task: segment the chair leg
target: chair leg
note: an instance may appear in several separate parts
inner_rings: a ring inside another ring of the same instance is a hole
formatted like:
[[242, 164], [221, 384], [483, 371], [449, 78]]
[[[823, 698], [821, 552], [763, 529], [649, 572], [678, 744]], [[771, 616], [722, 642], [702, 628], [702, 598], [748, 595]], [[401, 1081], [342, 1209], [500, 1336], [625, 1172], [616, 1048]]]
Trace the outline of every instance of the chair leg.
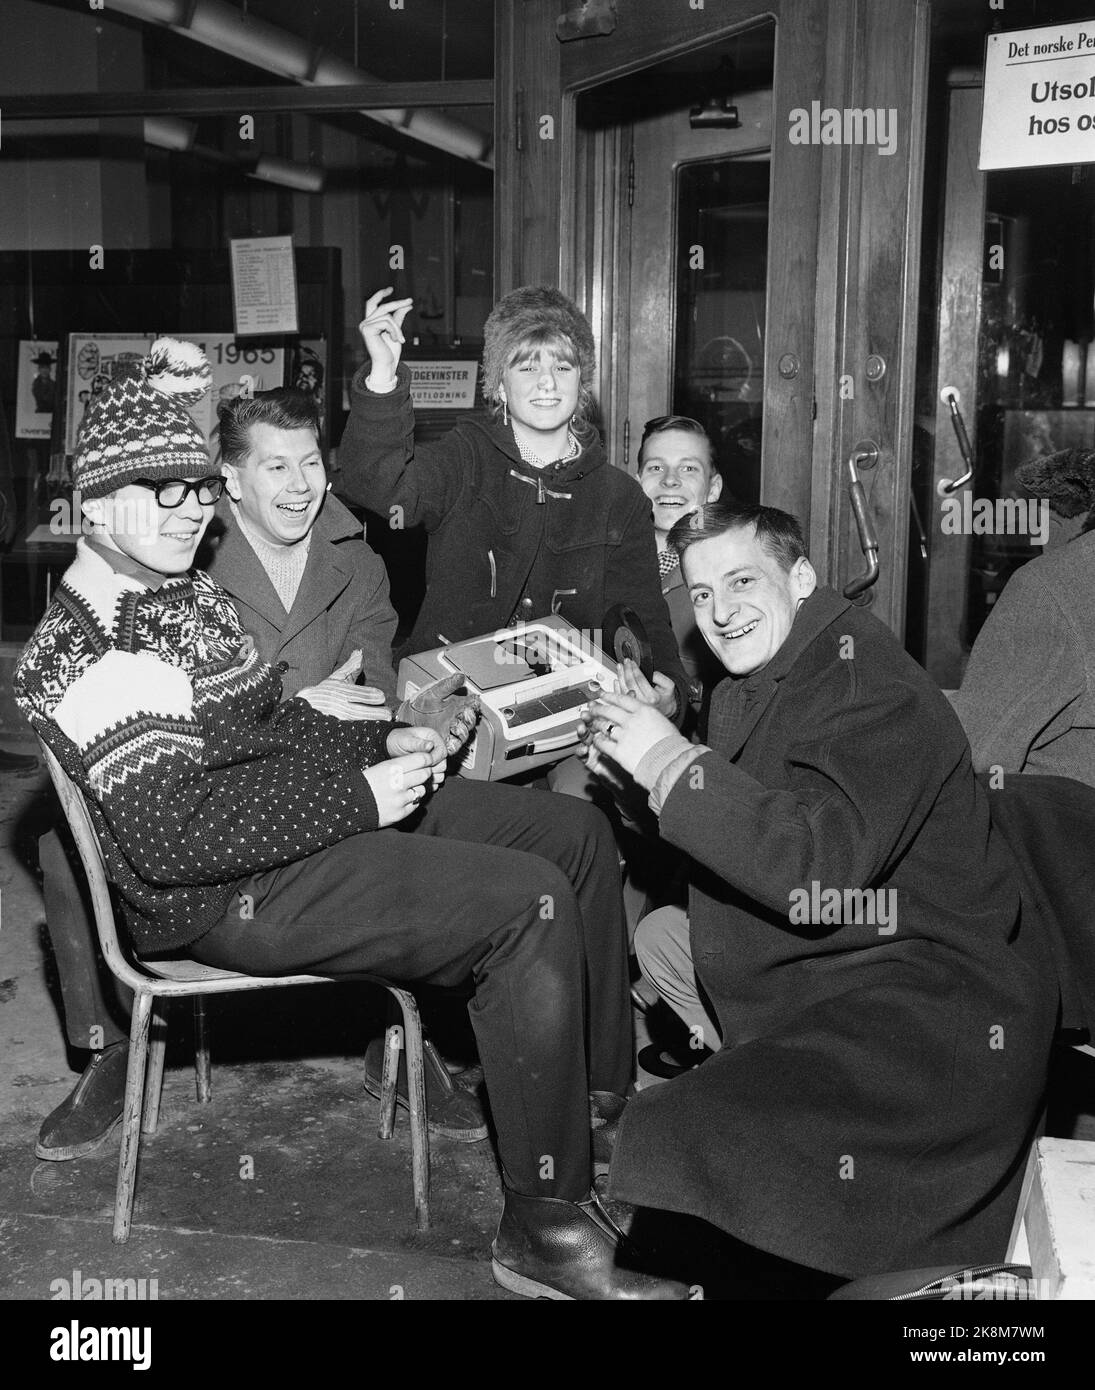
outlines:
[[430, 1164], [422, 1029], [417, 1005], [413, 996], [408, 991], [392, 989], [403, 1013], [405, 1043], [407, 1054], [407, 1070], [412, 1150], [412, 1170], [417, 1229], [421, 1232], [429, 1231], [430, 1225]]
[[129, 1237], [135, 1193], [135, 1185], [140, 1132], [142, 1102], [148, 1054], [149, 1029], [154, 999], [152, 994], [140, 991], [135, 996], [133, 1005], [120, 1152], [112, 1238], [115, 1243], [124, 1243]]
[[150, 1026], [150, 1041], [144, 1099], [142, 1134], [153, 1134], [157, 1127], [162, 1090], [162, 1084], [171, 1002], [169, 997], [155, 999]]
[[403, 1028], [401, 1024], [393, 1023], [386, 1028], [382, 1068], [378, 1136], [382, 1140], [391, 1140], [394, 1130], [400, 1050], [403, 1045]]
[[211, 1070], [208, 1035], [204, 997], [196, 994], [193, 1001], [194, 1013], [195, 1050], [196, 1095], [199, 1103], [208, 1104], [211, 1100]]

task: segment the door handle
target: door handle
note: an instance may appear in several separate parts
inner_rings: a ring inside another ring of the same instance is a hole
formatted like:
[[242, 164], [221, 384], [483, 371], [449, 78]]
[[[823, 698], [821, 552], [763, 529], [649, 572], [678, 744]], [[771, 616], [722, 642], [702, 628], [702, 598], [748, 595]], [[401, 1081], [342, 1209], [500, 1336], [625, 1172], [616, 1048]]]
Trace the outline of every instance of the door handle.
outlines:
[[946, 386], [940, 393], [941, 400], [949, 407], [951, 419], [958, 445], [959, 451], [966, 466], [966, 470], [959, 478], [952, 480], [940, 479], [937, 485], [937, 491], [940, 496], [948, 496], [970, 481], [973, 475], [974, 467], [972, 448], [958, 404], [960, 397], [955, 387]]
[[848, 466], [850, 477], [849, 498], [857, 527], [861, 550], [867, 562], [866, 569], [847, 583], [842, 591], [845, 598], [854, 599], [875, 584], [879, 576], [879, 546], [868, 511], [865, 491], [859, 478], [858, 469], [860, 465], [870, 467], [878, 460], [878, 446], [868, 442], [858, 446], [848, 458]]

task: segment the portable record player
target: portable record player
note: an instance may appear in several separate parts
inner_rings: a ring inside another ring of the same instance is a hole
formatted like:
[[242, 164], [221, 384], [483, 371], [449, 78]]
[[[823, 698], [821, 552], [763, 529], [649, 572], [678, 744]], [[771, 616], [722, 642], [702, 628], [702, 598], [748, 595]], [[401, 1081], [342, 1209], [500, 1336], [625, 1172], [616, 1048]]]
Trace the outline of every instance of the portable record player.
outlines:
[[[555, 615], [403, 658], [398, 673], [399, 699], [411, 697], [431, 682], [458, 671], [464, 674], [468, 691], [480, 697], [481, 715], [476, 731], [455, 764], [460, 776], [479, 780], [500, 780], [557, 762], [573, 753], [578, 744], [577, 728], [584, 710], [603, 691], [617, 689], [617, 662], [601, 649], [602, 634], [582, 631]], [[632, 626], [617, 625], [612, 640], [620, 656], [641, 653], [645, 639], [632, 613]]]

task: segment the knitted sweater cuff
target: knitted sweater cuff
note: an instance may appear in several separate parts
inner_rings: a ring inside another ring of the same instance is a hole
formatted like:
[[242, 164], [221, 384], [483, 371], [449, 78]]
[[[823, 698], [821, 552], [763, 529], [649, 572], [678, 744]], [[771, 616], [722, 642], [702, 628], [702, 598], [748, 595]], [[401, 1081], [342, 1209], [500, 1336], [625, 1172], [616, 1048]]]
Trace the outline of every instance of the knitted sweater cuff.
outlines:
[[710, 751], [705, 745], [693, 745], [681, 735], [675, 734], [663, 739], [646, 753], [636, 768], [635, 780], [650, 792], [648, 802], [654, 814], [659, 814], [666, 799], [673, 786], [691, 763], [704, 753]]

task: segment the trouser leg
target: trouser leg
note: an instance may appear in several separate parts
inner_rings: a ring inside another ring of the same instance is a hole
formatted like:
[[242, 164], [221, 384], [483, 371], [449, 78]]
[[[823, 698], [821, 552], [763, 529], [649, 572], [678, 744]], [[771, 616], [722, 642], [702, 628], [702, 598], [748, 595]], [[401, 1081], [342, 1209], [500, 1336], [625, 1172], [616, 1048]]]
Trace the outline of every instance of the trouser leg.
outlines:
[[[601, 864], [611, 835], [596, 816], [557, 819], [549, 797], [457, 781], [426, 803], [418, 833], [389, 830], [354, 837], [318, 854], [240, 886], [254, 898], [253, 919], [232, 913], [195, 947], [195, 955], [209, 962], [268, 974], [304, 970], [335, 976], [367, 971], [395, 981], [453, 986], [472, 978], [475, 994], [469, 1010], [480, 1051], [506, 1182], [520, 1193], [577, 1200], [589, 1190], [590, 1166], [586, 1055], [583, 1040], [583, 977], [585, 961], [604, 972], [591, 996], [605, 1003], [620, 994], [626, 1021], [627, 991], [622, 959], [617, 876], [615, 912], [610, 901], [616, 866], [613, 853]], [[605, 1067], [618, 1076], [620, 1047], [600, 1021], [593, 1031]], [[531, 852], [478, 842], [485, 835], [554, 849], [556, 862]], [[601, 926], [582, 918], [602, 908]], [[617, 942], [611, 950], [601, 940], [609, 928]], [[443, 837], [452, 821], [462, 840]], [[625, 1030], [623, 1055], [629, 1067], [630, 1044]]]
[[[585, 964], [584, 994], [587, 1002], [589, 1071], [591, 1089], [625, 1093], [634, 1069], [626, 929], [624, 923], [618, 852], [611, 825], [597, 807], [539, 790], [451, 779], [440, 795], [428, 803], [415, 833], [529, 852], [560, 867], [577, 897], [581, 949]], [[540, 910], [550, 913], [551, 903], [544, 903]]]
[[635, 951], [642, 974], [684, 1023], [697, 1047], [704, 1046], [715, 1052], [722, 1044], [716, 1025], [702, 1002], [692, 960], [688, 917], [683, 908], [670, 906], [657, 909], [642, 920], [635, 937]]
[[675, 881], [680, 875], [680, 857], [677, 851], [660, 840], [656, 821], [647, 808], [644, 794], [637, 791], [630, 798], [625, 812], [602, 783], [589, 771], [585, 762], [573, 755], [551, 768], [546, 777], [547, 786], [553, 792], [593, 803], [606, 814], [613, 828], [619, 854], [624, 866], [623, 898], [628, 941], [632, 943], [638, 923], [652, 906], [665, 902], [671, 896], [676, 896]]
[[93, 916], [82, 885], [85, 879], [67, 828], [58, 826], [41, 837], [39, 847], [47, 928], [58, 969], [64, 1005], [65, 1027], [69, 1042], [76, 1048], [99, 1051], [127, 1038], [129, 1029], [121, 1025], [131, 1007], [131, 993], [112, 977], [98, 957]]

